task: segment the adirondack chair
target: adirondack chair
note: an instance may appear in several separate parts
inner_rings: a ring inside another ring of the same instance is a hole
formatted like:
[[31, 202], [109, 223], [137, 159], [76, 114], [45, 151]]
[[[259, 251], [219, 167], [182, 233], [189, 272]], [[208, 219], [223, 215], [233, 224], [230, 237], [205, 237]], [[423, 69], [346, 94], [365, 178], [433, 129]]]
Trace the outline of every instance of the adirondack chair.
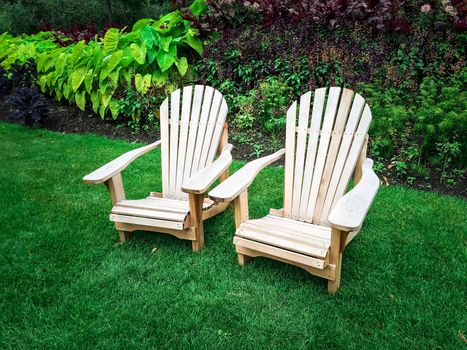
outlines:
[[[345, 247], [358, 233], [379, 186], [379, 181], [372, 169], [372, 159], [366, 159], [367, 135], [372, 117], [369, 107], [361, 96], [347, 89], [333, 87], [317, 89], [314, 93], [314, 100], [311, 106], [312, 92], [301, 95], [299, 107], [295, 101], [288, 110], [286, 125], [286, 147], [271, 155], [252, 161], [232, 175], [225, 181], [209, 192], [209, 197], [217, 202], [233, 200], [234, 217], [237, 229], [233, 241], [235, 245], [239, 264], [243, 266], [249, 258], [263, 256], [298, 266], [312, 274], [328, 279], [328, 292], [335, 293], [340, 285], [342, 254]], [[271, 209], [269, 215], [258, 219], [248, 220], [248, 200], [247, 189], [261, 169], [285, 155], [284, 205], [282, 209]], [[345, 194], [352, 172], [354, 176], [355, 187]]]
[[[161, 140], [126, 153], [91, 173], [83, 178], [84, 183], [92, 184], [105, 183], [110, 193], [113, 205], [109, 219], [114, 222], [122, 243], [127, 240], [131, 231], [140, 230], [171, 234], [179, 238], [192, 241], [192, 251], [200, 251], [204, 244], [203, 221], [225, 210], [229, 203], [216, 203], [204, 196], [208, 189], [217, 179], [223, 180], [228, 177], [228, 168], [232, 161], [231, 152], [232, 146], [228, 144], [226, 119], [227, 111], [227, 104], [221, 93], [209, 86], [196, 85], [177, 90], [164, 100], [160, 108], [160, 118]], [[160, 146], [161, 148], [162, 178], [162, 193], [151, 192], [147, 198], [134, 200], [126, 200], [121, 173], [135, 159]], [[217, 153], [218, 157], [214, 160]]]

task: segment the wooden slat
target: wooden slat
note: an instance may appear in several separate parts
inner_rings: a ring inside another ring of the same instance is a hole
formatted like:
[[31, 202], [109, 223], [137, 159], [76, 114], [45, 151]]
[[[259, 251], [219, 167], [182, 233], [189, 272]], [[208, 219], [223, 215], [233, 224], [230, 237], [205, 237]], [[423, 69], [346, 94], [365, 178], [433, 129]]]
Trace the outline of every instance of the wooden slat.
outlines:
[[180, 239], [189, 240], [196, 240], [194, 229], [190, 227], [183, 230], [174, 229], [158, 227], [149, 226], [141, 225], [131, 224], [120, 222], [115, 222], [115, 227], [116, 225], [117, 230], [121, 230], [129, 232], [136, 231], [146, 231], [164, 233], [172, 235]]
[[330, 228], [328, 227], [312, 224], [291, 219], [274, 216], [270, 214], [261, 219], [265, 220], [265, 224], [270, 226], [274, 226], [274, 225], [283, 227], [284, 230], [289, 230], [293, 229], [294, 231], [304, 235], [310, 235], [310, 232], [312, 232], [314, 236], [326, 242], [328, 242], [330, 238]]
[[362, 96], [356, 93], [353, 103], [339, 150], [330, 182], [328, 188], [325, 201], [322, 207], [321, 213], [318, 221], [322, 224], [328, 225], [327, 218], [331, 209], [331, 205], [334, 200], [337, 187], [341, 178], [341, 176], [350, 148], [358, 122], [362, 113], [365, 102]]
[[[221, 137], [223, 134], [224, 128], [226, 128], [226, 124], [225, 122], [228, 111], [228, 107], [225, 99], [223, 99], [218, 115], [217, 122], [216, 120], [215, 130], [211, 142], [207, 159], [207, 164], [213, 161], [221, 141]], [[227, 141], [224, 142], [227, 143]]]
[[[200, 158], [199, 162], [198, 169], [203, 169], [208, 164], [208, 155], [217, 121], [218, 115], [219, 117], [220, 107], [224, 99], [221, 93], [216, 90], [214, 94], [213, 100], [209, 116], [206, 127], [204, 139], [202, 147], [200, 154]], [[223, 121], [222, 124], [223, 127]], [[209, 163], [210, 164], [212, 160]]]
[[316, 159], [316, 163], [314, 168], [310, 193], [307, 206], [305, 221], [312, 222], [313, 215], [323, 172], [327, 154], [333, 125], [338, 105], [341, 88], [331, 87], [329, 91], [326, 108], [318, 150]]
[[171, 94], [170, 109], [170, 134], [169, 157], [169, 168], [170, 166], [169, 175], [170, 178], [169, 183], [169, 193], [172, 198], [176, 198], [177, 193], [176, 182], [177, 161], [178, 149], [179, 128], [180, 96], [180, 88]]
[[274, 257], [278, 257], [299, 263], [307, 266], [311, 266], [320, 269], [324, 269], [326, 265], [322, 259], [317, 259], [306, 255], [300, 254], [294, 252], [264, 244], [240, 237], [236, 236], [234, 238], [234, 244], [238, 247], [243, 247], [268, 254]]
[[262, 226], [260, 221], [252, 220], [246, 222], [239, 227], [236, 232], [236, 235], [245, 238], [266, 244], [297, 252], [303, 254], [323, 258], [326, 256], [329, 246], [325, 246], [319, 242], [313, 240], [313, 237], [309, 236], [305, 238], [297, 236], [294, 237], [293, 232], [287, 233], [279, 228], [267, 228]]
[[345, 125], [348, 119], [349, 113], [353, 98], [354, 92], [348, 89], [343, 89], [335, 121], [332, 135], [328, 152], [326, 158], [324, 169], [321, 177], [320, 186], [313, 215], [313, 222], [319, 222], [321, 212], [326, 196], [328, 188], [334, 167], [336, 161], [337, 155], [342, 138]]
[[187, 86], [183, 88], [182, 102], [182, 106], [180, 134], [179, 140], [178, 155], [178, 160], [176, 182], [176, 189], [180, 188], [184, 179], [184, 169], [186, 161], [186, 151], [188, 134], [190, 111], [191, 113], [192, 95], [193, 86]]
[[333, 204], [330, 206], [333, 207], [337, 201], [344, 194], [349, 182], [359, 156], [366, 138], [367, 133], [371, 122], [372, 117], [370, 109], [368, 105], [366, 104], [360, 121], [357, 130], [353, 139], [352, 145], [350, 150], [342, 172], [341, 178], [334, 197]]
[[221, 174], [225, 172], [229, 167], [232, 161], [231, 151], [233, 147], [231, 144], [227, 144], [224, 148], [224, 150], [220, 156], [212, 163], [194, 174], [182, 184], [182, 189], [184, 192], [201, 194], [206, 192], [211, 185], [219, 178]]
[[302, 192], [300, 202], [300, 207], [298, 219], [303, 221], [306, 217], [306, 212], [312, 181], [313, 170], [314, 168], [322, 118], [323, 114], [324, 106], [326, 95], [326, 88], [320, 88], [315, 91], [311, 121], [311, 126], [309, 130], [310, 135], [308, 141], [307, 151], [303, 181]]
[[191, 176], [191, 171], [193, 160], [194, 151], [196, 143], [197, 136], [199, 125], [199, 121], [201, 109], [203, 103], [204, 89], [205, 87], [201, 85], [196, 85], [194, 93], [192, 110], [191, 114], [189, 130], [189, 136], [187, 148], [186, 159], [184, 170], [184, 176], [188, 178]]
[[295, 130], [296, 126], [297, 104], [296, 100], [287, 111], [286, 132], [286, 140], [285, 163], [284, 193], [284, 204], [285, 216], [288, 217], [291, 215], [292, 208], [293, 188], [293, 181], [295, 153]]
[[112, 214], [124, 215], [131, 216], [135, 216], [139, 217], [157, 219], [170, 221], [183, 222], [188, 214], [185, 213], [180, 213], [164, 211], [160, 211], [138, 208], [134, 208], [122, 206], [117, 205], [112, 208]]
[[294, 171], [293, 193], [292, 200], [292, 208], [291, 217], [295, 219], [298, 218], [299, 212], [302, 189], [302, 185], [306, 146], [309, 115], [311, 95], [311, 91], [301, 96], [299, 108], [299, 121], [298, 125], [296, 153]]
[[110, 220], [116, 222], [120, 222], [130, 224], [158, 227], [165, 228], [180, 230], [184, 230], [184, 224], [181, 222], [169, 221], [154, 219], [144, 218], [132, 216], [120, 215], [114, 214], [110, 214]]
[[199, 124], [198, 132], [197, 136], [195, 149], [193, 155], [193, 162], [191, 168], [190, 176], [195, 173], [199, 170], [199, 164], [206, 130], [207, 122], [209, 117], [212, 101], [214, 90], [212, 87], [206, 86], [205, 91]]
[[160, 108], [160, 119], [161, 141], [161, 159], [162, 177], [162, 181], [163, 193], [164, 197], [168, 197], [169, 193], [169, 181], [170, 177], [169, 160], [169, 113], [169, 98], [166, 98], [162, 104]]

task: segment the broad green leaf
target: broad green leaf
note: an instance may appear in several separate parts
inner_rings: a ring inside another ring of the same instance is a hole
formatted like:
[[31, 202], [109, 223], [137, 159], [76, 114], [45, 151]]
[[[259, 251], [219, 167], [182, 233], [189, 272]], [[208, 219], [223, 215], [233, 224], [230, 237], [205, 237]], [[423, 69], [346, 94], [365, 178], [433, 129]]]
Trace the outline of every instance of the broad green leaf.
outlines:
[[159, 34], [154, 28], [150, 26], [145, 26], [141, 31], [141, 36], [142, 38], [145, 42], [147, 47], [150, 48], [158, 44], [160, 40]]
[[152, 19], [148, 18], [144, 18], [139, 20], [133, 25], [132, 30], [134, 32], [140, 29], [153, 23], [155, 21]]
[[85, 96], [86, 92], [85, 90], [81, 90], [81, 91], [75, 93], [75, 101], [78, 107], [83, 111], [85, 110], [86, 100]]
[[186, 74], [188, 67], [188, 63], [186, 57], [181, 57], [179, 61], [178, 62], [176, 61], [175, 63], [179, 72], [181, 76], [184, 76]]
[[109, 104], [109, 108], [111, 112], [112, 117], [114, 120], [118, 117], [119, 113], [119, 104], [117, 100], [112, 99], [110, 103]]
[[134, 59], [141, 65], [145, 63], [146, 55], [146, 45], [143, 43], [141, 46], [141, 47], [134, 43], [133, 42], [130, 46], [131, 52]]
[[119, 72], [121, 68], [122, 67], [118, 67], [118, 68], [111, 72], [108, 77], [110, 78], [112, 83], [115, 88], [117, 87], [119, 76]]
[[205, 13], [207, 9], [206, 2], [206, 0], [195, 0], [189, 8], [194, 15], [197, 16], [198, 16]]
[[103, 107], [106, 109], [112, 97], [112, 94], [107, 92], [108, 91], [99, 91], [100, 98], [100, 102]]
[[70, 58], [70, 60], [73, 65], [75, 64], [81, 55], [82, 54], [85, 43], [84, 40], [79, 42], [78, 42], [73, 49]]
[[143, 92], [143, 80], [142, 75], [138, 73], [138, 74], [135, 75], [135, 87], [138, 92]]
[[148, 63], [150, 64], [154, 61], [157, 56], [158, 50], [154, 47], [150, 48], [149, 48], [147, 52], [148, 59]]
[[100, 103], [99, 99], [99, 95], [97, 91], [91, 91], [90, 95], [92, 104], [92, 108], [95, 114], [96, 112], [97, 114]]
[[172, 36], [160, 36], [160, 46], [164, 51], [168, 52], [169, 50], [170, 44], [172, 41]]
[[86, 90], [89, 94], [91, 93], [93, 80], [94, 76], [94, 72], [93, 69], [90, 69], [85, 75], [84, 81]]
[[99, 114], [101, 117], [101, 119], [104, 119], [105, 117], [106, 109], [108, 109], [101, 104], [99, 107]]
[[79, 67], [75, 70], [73, 72], [71, 78], [72, 76], [72, 88], [75, 93], [81, 85], [85, 77], [86, 71], [84, 65], [83, 67]]
[[39, 72], [43, 72], [47, 71], [45, 69], [46, 64], [50, 59], [48, 55], [46, 54], [42, 54], [38, 56], [36, 60], [37, 66], [37, 71]]
[[176, 59], [177, 52], [176, 45], [171, 45], [168, 52], [166, 52], [163, 50], [159, 50], [159, 51], [157, 55], [157, 61], [159, 66], [162, 71], [163, 72], [169, 69], [175, 61]]
[[120, 37], [120, 34], [118, 29], [114, 28], [110, 28], [106, 33], [104, 37], [104, 51], [109, 52], [111, 52], [117, 49]]
[[110, 70], [111, 71], [120, 63], [123, 53], [123, 51], [121, 50], [117, 50], [119, 51], [114, 52], [108, 60], [107, 63], [108, 67]]
[[135, 75], [135, 86], [137, 91], [142, 93], [145, 94], [151, 85], [151, 78], [152, 78], [150, 74], [146, 74], [145, 76], [143, 76], [139, 73]]
[[194, 49], [195, 49], [201, 56], [203, 52], [203, 48], [202, 43], [199, 39], [194, 37], [194, 35], [189, 32], [186, 36], [185, 39], [186, 43]]
[[99, 78], [100, 81], [104, 80], [114, 69], [120, 62], [123, 54], [123, 50], [119, 50], [115, 52], [109, 57], [108, 55], [104, 60], [103, 67], [100, 73]]
[[162, 86], [167, 83], [168, 77], [168, 71], [163, 72], [159, 69], [158, 69], [152, 73], [152, 82], [157, 86]]

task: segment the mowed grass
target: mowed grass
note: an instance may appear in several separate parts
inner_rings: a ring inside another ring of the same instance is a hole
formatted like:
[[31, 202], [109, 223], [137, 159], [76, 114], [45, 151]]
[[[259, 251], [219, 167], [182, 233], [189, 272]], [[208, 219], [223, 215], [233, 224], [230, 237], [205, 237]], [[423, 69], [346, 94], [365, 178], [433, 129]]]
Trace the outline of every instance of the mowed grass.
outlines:
[[[381, 349], [465, 349], [466, 321], [466, 250], [467, 202], [461, 199], [395, 187], [381, 188], [360, 234], [345, 250], [341, 290], [334, 296], [328, 295], [325, 280], [310, 275], [298, 268], [262, 258], [254, 259], [244, 268], [237, 266], [232, 240], [234, 225], [231, 209], [205, 223], [206, 246], [201, 253], [192, 253], [190, 243], [167, 235], [139, 232], [125, 245], [117, 245], [117, 233], [108, 218], [111, 202], [104, 185], [90, 186], [80, 183], [83, 176], [121, 153], [139, 146], [92, 135], [68, 135], [0, 123], [0, 217], [1, 229], [0, 252], [0, 349], [39, 348], [81, 349], [86, 348], [157, 348], [236, 349], [240, 348]], [[128, 198], [141, 198], [161, 188], [159, 149], [139, 159], [123, 173]], [[283, 168], [270, 166], [260, 174], [250, 189], [250, 217], [266, 215], [270, 207], [281, 208]]]

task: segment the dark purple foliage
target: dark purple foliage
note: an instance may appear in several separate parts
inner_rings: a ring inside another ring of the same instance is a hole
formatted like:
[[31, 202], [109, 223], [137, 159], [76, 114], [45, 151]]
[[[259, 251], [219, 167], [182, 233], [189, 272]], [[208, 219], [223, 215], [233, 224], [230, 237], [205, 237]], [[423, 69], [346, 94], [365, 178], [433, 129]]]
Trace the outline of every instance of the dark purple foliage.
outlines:
[[8, 97], [8, 103], [11, 107], [13, 111], [11, 118], [23, 120], [24, 124], [30, 126], [35, 124], [44, 122], [49, 112], [49, 107], [45, 98], [39, 91], [36, 86], [32, 88], [20, 88], [16, 89], [14, 94]]

